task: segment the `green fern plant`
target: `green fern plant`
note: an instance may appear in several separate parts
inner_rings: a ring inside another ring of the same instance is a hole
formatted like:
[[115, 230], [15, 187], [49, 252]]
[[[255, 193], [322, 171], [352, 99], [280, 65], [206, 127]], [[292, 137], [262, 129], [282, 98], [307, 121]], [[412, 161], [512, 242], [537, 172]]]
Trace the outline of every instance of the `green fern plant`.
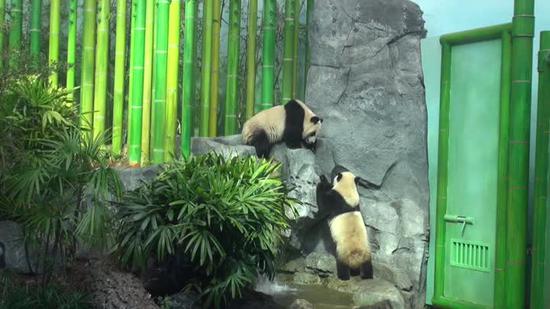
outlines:
[[70, 100], [66, 90], [50, 87], [44, 79], [34, 75], [16, 78], [0, 91], [3, 102], [0, 106], [0, 194], [0, 216], [9, 218], [23, 224], [28, 242], [41, 250], [39, 265], [44, 272], [43, 284], [48, 283], [53, 266], [59, 258], [71, 258], [78, 240], [91, 244], [108, 244], [110, 237], [111, 216], [110, 200], [121, 195], [122, 187], [116, 172], [109, 167], [109, 153], [103, 148], [105, 136], [98, 136], [92, 140], [82, 139], [83, 132], [79, 127], [79, 113]]
[[147, 259], [151, 257], [161, 260], [171, 254], [185, 254], [197, 270], [196, 280], [189, 284], [199, 289], [208, 305], [219, 306], [229, 300], [240, 297], [243, 289], [251, 284], [259, 272], [272, 277], [275, 272], [274, 264], [283, 239], [282, 232], [289, 227], [290, 219], [294, 214], [296, 201], [288, 196], [289, 190], [279, 178], [273, 177], [280, 165], [250, 157], [228, 159], [213, 153], [167, 164], [153, 181], [125, 194], [118, 208], [120, 223], [117, 234], [116, 251], [123, 264], [144, 267]]

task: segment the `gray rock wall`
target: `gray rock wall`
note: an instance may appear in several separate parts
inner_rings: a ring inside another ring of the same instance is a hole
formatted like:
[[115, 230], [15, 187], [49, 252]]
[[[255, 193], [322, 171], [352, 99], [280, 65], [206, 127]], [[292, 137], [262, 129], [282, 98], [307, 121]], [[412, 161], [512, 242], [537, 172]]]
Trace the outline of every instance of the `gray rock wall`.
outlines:
[[[306, 101], [316, 113], [325, 119], [322, 136], [314, 164], [317, 174], [329, 174], [337, 164], [382, 187], [378, 190], [361, 189], [362, 211], [370, 233], [369, 237], [374, 249], [375, 272], [396, 284], [407, 297], [411, 306], [419, 307], [424, 303], [425, 255], [427, 251], [428, 219], [428, 191], [426, 134], [427, 118], [420, 53], [420, 40], [425, 34], [421, 11], [417, 5], [407, 0], [317, 0], [315, 4], [309, 36], [311, 49], [311, 65], [308, 75], [306, 94]], [[323, 246], [317, 245], [314, 250], [323, 250]]]

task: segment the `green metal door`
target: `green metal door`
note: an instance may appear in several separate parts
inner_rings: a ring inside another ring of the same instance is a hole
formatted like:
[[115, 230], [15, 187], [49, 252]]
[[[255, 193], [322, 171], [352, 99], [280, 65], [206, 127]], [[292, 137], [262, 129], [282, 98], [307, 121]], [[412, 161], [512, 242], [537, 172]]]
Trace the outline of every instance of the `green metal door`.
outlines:
[[497, 250], [502, 249], [502, 244], [505, 240], [501, 232], [505, 225], [503, 216], [506, 201], [505, 172], [507, 163], [510, 45], [509, 24], [483, 29], [442, 37], [442, 81], [440, 113], [438, 172], [435, 287], [433, 304], [446, 307], [495, 308], [495, 282], [499, 280], [497, 272]]

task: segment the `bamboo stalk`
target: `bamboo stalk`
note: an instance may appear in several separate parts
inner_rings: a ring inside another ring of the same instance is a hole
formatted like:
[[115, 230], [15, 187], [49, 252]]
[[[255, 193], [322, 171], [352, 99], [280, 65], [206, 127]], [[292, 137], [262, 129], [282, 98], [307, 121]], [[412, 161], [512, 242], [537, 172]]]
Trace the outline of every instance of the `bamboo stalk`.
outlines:
[[507, 251], [507, 302], [506, 308], [524, 308], [525, 302], [527, 235], [528, 189], [529, 167], [529, 138], [532, 70], [532, 45], [534, 26], [534, 0], [515, 0], [512, 34], [512, 79], [510, 107], [511, 120], [510, 131], [509, 168], [508, 220], [507, 243], [512, 245]]
[[66, 86], [67, 90], [70, 90], [69, 97], [73, 100], [74, 94], [72, 91], [75, 85], [75, 71], [77, 40], [77, 18], [78, 0], [70, 0], [69, 9], [68, 39], [67, 42], [67, 61]]
[[256, 72], [256, 43], [257, 21], [257, 10], [258, 0], [249, 0], [248, 15], [248, 27], [247, 29], [248, 35], [246, 57], [247, 72], [246, 77], [246, 104], [245, 119], [248, 119], [252, 117], [254, 113]]
[[167, 68], [166, 89], [166, 119], [165, 150], [165, 162], [175, 158], [175, 142], [176, 132], [178, 93], [179, 54], [180, 34], [180, 0], [173, 0], [170, 4], [169, 11], [168, 49], [167, 62], [169, 64]]
[[[5, 38], [4, 31], [0, 31], [0, 73], [4, 67], [5, 56], [4, 54], [5, 48], [4, 50]], [[5, 0], [0, 0], [0, 25], [1, 29], [4, 29], [5, 25]]]
[[[130, 40], [129, 51], [129, 61], [128, 65], [129, 67], [128, 72], [129, 70], [128, 77], [128, 101], [127, 124], [128, 128], [131, 122], [132, 124], [132, 118], [131, 120], [132, 113], [130, 113], [131, 103], [133, 100], [134, 87], [133, 78], [133, 71], [130, 67], [133, 65], [135, 56], [135, 49], [133, 48], [135, 39], [135, 34], [134, 36], [135, 31], [136, 23], [137, 0], [132, 0], [131, 5], [132, 5], [131, 10]], [[128, 146], [132, 138], [132, 131], [128, 129], [127, 134], [127, 140], [126, 145]]]
[[183, 55], [184, 61], [183, 66], [183, 85], [182, 120], [181, 149], [183, 157], [188, 157], [190, 154], [190, 142], [192, 126], [191, 108], [195, 99], [195, 75], [194, 77], [196, 46], [195, 35], [196, 25], [195, 18], [197, 10], [197, 5], [196, 0], [185, 0], [185, 20], [184, 51]]
[[59, 45], [60, 23], [60, 0], [51, 0], [50, 5], [50, 24], [49, 47], [49, 51], [48, 55], [49, 59], [49, 65], [53, 67], [53, 69], [49, 77], [50, 84], [54, 87], [58, 87], [58, 75], [57, 68], [59, 60]]
[[294, 0], [295, 4], [294, 18], [295, 22], [294, 28], [293, 45], [293, 60], [292, 79], [293, 83], [292, 84], [292, 98], [298, 98], [297, 93], [298, 95], [298, 63], [299, 55], [298, 51], [299, 47], [300, 17], [301, 7], [301, 0]]
[[501, 308], [505, 307], [506, 293], [505, 287], [506, 279], [506, 254], [507, 250], [506, 237], [507, 226], [506, 221], [506, 209], [508, 194], [508, 151], [509, 143], [510, 111], [511, 61], [511, 34], [510, 30], [504, 30], [501, 34], [502, 46], [501, 61], [500, 102], [498, 156], [498, 173], [496, 225], [495, 269], [499, 269], [495, 273], [494, 296], [494, 308]]
[[93, 126], [94, 136], [98, 136], [104, 133], [105, 129], [106, 105], [107, 88], [108, 68], [109, 33], [110, 0], [100, 0], [99, 4], [98, 25], [97, 33], [96, 52], [95, 82], [94, 95], [94, 113]]
[[152, 152], [151, 161], [156, 164], [164, 162], [165, 123], [166, 119], [166, 86], [167, 68], [168, 30], [169, 6], [171, 1], [167, 0], [157, 0], [156, 16], [155, 21], [155, 40], [154, 63], [153, 67], [154, 71], [154, 87], [152, 113], [152, 126], [153, 130], [151, 136]]
[[276, 0], [264, 0], [263, 33], [262, 67], [262, 99], [260, 107], [260, 110], [268, 109], [274, 105], [274, 83], [275, 79], [274, 70], [275, 46], [275, 40], [276, 32], [275, 34], [276, 20]]
[[294, 82], [293, 80], [294, 58], [294, 40], [295, 18], [295, 0], [285, 0], [285, 11], [284, 34], [283, 70], [281, 104], [284, 104], [292, 99], [292, 90]]
[[219, 59], [221, 16], [221, 0], [211, 0], [213, 3], [212, 34], [212, 56], [211, 83], [211, 90], [210, 99], [211, 97], [209, 112], [209, 136], [216, 136], [217, 134], [218, 107], [219, 95]]
[[145, 39], [144, 62], [143, 98], [142, 138], [141, 157], [142, 166], [148, 165], [150, 161], [151, 119], [151, 105], [152, 95], [153, 73], [153, 53], [154, 35], [155, 13], [155, 0], [148, 0], [146, 8], [146, 20]]
[[546, 268], [546, 252], [548, 249], [546, 245], [546, 239], [548, 188], [548, 177], [549, 167], [548, 156], [550, 120], [550, 31], [543, 31], [540, 35], [540, 47], [538, 57], [538, 93], [537, 116], [536, 151], [535, 156], [535, 184], [534, 188], [533, 227], [533, 236], [531, 290], [531, 308], [545, 308], [545, 294], [548, 288], [546, 284], [545, 276]]
[[32, 5], [31, 9], [32, 13], [31, 18], [31, 25], [29, 30], [30, 34], [30, 52], [33, 64], [36, 68], [39, 66], [40, 57], [40, 53], [41, 45], [40, 47], [41, 40], [40, 36], [41, 26], [42, 0], [32, 0]]
[[82, 50], [81, 73], [80, 107], [81, 109], [81, 127], [86, 130], [85, 137], [89, 139], [91, 136], [91, 132], [93, 120], [93, 116], [92, 112], [93, 108], [94, 83], [95, 39], [96, 13], [96, 0], [84, 0], [84, 14], [83, 37]]
[[21, 49], [22, 31], [22, 0], [12, 0], [10, 3], [10, 12], [11, 20], [10, 18], [9, 44], [10, 57], [9, 58], [10, 68], [14, 69], [18, 68], [20, 62], [19, 59], [20, 59], [19, 55], [13, 55], [13, 51], [19, 53]]
[[209, 122], [211, 83], [211, 73], [212, 27], [213, 3], [212, 1], [205, 1], [203, 11], [203, 35], [202, 64], [201, 87], [202, 96], [201, 97], [200, 117], [199, 136], [208, 136], [209, 126]]
[[309, 40], [309, 29], [312, 17], [312, 13], [314, 5], [313, 0], [306, 0], [306, 16], [305, 39], [305, 64], [303, 80], [304, 88], [304, 100], [305, 98], [307, 83], [307, 77], [311, 63], [311, 54]]
[[240, 43], [240, 22], [241, 0], [232, 0], [230, 3], [229, 32], [228, 43], [228, 55], [227, 76], [226, 97], [225, 108], [224, 131], [224, 135], [230, 135], [236, 133], [237, 123], [237, 108], [238, 98], [237, 93]]
[[136, 10], [134, 34], [134, 40], [132, 48], [134, 55], [133, 61], [131, 66], [132, 74], [132, 81], [131, 88], [133, 92], [129, 110], [131, 122], [129, 124], [129, 131], [131, 131], [131, 139], [129, 142], [129, 165], [136, 166], [140, 164], [141, 160], [142, 109], [143, 99], [144, 55], [146, 16], [146, 2], [151, 0], [136, 0]]
[[114, 81], [113, 116], [112, 143], [112, 153], [120, 156], [122, 148], [122, 132], [123, 120], [124, 98], [124, 82], [125, 74], [124, 70], [125, 66], [126, 32], [126, 0], [117, 0], [116, 21], [116, 35], [115, 56]]

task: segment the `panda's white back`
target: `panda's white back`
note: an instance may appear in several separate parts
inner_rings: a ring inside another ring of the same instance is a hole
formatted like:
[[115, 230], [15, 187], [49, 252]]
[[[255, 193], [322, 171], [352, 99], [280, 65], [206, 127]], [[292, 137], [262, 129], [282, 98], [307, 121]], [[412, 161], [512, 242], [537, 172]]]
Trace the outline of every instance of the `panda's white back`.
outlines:
[[245, 122], [242, 132], [242, 139], [245, 144], [249, 143], [257, 130], [264, 130], [268, 137], [268, 138], [271, 143], [277, 143], [281, 141], [284, 133], [284, 131], [286, 116], [284, 106], [278, 105], [266, 110], [261, 111]]

